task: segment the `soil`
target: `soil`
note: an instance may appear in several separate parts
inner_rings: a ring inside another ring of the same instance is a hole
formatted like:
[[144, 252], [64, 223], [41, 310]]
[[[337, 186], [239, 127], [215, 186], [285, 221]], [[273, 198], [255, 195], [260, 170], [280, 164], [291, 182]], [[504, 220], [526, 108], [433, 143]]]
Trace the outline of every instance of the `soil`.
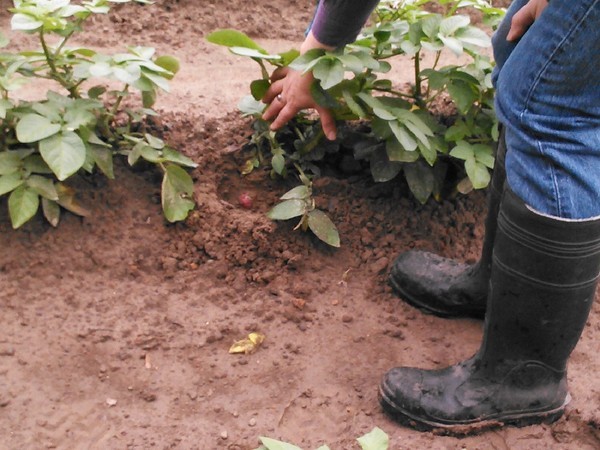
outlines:
[[[160, 179], [155, 172], [118, 167], [116, 181], [96, 175], [76, 180], [81, 200], [92, 213], [83, 219], [66, 213], [56, 230], [39, 218], [14, 232], [7, 217], [5, 199], [0, 202], [0, 449], [255, 449], [260, 435], [287, 441], [309, 450], [326, 443], [333, 449], [358, 449], [355, 439], [378, 425], [391, 437], [390, 449], [600, 449], [600, 357], [600, 309], [597, 302], [568, 366], [572, 400], [564, 417], [554, 424], [500, 429], [462, 438], [419, 432], [397, 425], [381, 412], [375, 391], [383, 372], [396, 365], [441, 368], [471, 356], [480, 346], [482, 322], [468, 319], [447, 320], [424, 314], [394, 296], [385, 279], [394, 256], [410, 248], [429, 250], [472, 263], [479, 255], [486, 209], [484, 191], [419, 206], [401, 180], [377, 185], [364, 173], [345, 175], [333, 171], [316, 182], [317, 202], [333, 219], [341, 232], [341, 249], [331, 249], [289, 223], [272, 223], [264, 214], [294, 181], [273, 180], [261, 169], [244, 178], [239, 171], [251, 131], [249, 121], [240, 117], [235, 106], [258, 73], [255, 65], [204, 42], [204, 35], [220, 27], [242, 30], [273, 50], [296, 47], [311, 16], [312, 0], [227, 1], [163, 0], [152, 6], [118, 5], [111, 16], [93, 20], [83, 43], [108, 51], [129, 43], [151, 45], [182, 60], [182, 71], [173, 81], [172, 92], [160, 97], [160, 127], [166, 140], [199, 163], [193, 173], [197, 207], [185, 223], [170, 225], [163, 220], [159, 199]], [[229, 346], [253, 332], [265, 334], [265, 342], [252, 354], [230, 355]], [[241, 207], [236, 198], [246, 191], [254, 200], [250, 209]], [[1, 12], [2, 29], [7, 31], [9, 14]], [[36, 95], [35, 86], [24, 94]]]

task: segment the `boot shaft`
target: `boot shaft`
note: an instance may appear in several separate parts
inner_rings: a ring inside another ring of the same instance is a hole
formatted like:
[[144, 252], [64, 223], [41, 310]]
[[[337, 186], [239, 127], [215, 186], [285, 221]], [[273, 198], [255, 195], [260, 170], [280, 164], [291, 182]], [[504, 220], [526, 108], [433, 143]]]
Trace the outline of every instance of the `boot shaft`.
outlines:
[[485, 325], [484, 342], [480, 351], [482, 362], [497, 369], [507, 363], [524, 363], [529, 361], [547, 366], [551, 370], [561, 372], [565, 370], [567, 361], [581, 335], [594, 300], [600, 266], [600, 220], [580, 221], [565, 221], [540, 215], [531, 210], [508, 187], [504, 194], [498, 220], [498, 229], [494, 246], [492, 270]]

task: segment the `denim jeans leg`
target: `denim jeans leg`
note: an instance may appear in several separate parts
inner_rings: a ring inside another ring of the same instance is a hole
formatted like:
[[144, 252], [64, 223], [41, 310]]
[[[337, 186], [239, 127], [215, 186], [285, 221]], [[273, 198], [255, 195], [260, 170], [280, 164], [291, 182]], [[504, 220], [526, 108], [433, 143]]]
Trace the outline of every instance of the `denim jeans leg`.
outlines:
[[495, 75], [496, 87], [496, 111], [501, 122], [505, 125], [507, 146], [506, 167], [508, 184], [519, 197], [538, 212], [566, 219], [584, 219], [600, 216], [600, 0], [581, 0], [574, 2], [563, 0], [552, 0], [549, 5], [517, 43], [508, 43], [505, 38], [512, 15], [526, 1], [517, 0], [510, 9], [510, 13], [494, 37], [494, 49], [498, 65]]

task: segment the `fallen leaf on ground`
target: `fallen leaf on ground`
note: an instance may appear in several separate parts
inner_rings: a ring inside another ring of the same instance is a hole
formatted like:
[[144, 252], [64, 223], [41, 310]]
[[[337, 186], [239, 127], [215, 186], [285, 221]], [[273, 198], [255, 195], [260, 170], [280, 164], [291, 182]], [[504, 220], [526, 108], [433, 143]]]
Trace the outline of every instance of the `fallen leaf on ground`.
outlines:
[[247, 338], [238, 341], [233, 344], [229, 350], [229, 354], [241, 354], [239, 353], [248, 354], [253, 353], [262, 343], [266, 337], [260, 333], [250, 333]]

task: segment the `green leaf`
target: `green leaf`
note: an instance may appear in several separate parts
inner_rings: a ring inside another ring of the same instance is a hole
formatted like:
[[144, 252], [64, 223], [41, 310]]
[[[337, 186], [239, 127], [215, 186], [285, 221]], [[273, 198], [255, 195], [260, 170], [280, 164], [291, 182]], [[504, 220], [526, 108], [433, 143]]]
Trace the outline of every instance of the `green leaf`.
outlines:
[[60, 220], [60, 216], [61, 212], [59, 204], [57, 202], [49, 200], [45, 198], [42, 198], [42, 209], [44, 216], [49, 223], [54, 227], [58, 226]]
[[267, 214], [268, 217], [273, 220], [287, 220], [296, 217], [301, 216], [305, 214], [307, 210], [307, 205], [304, 200], [296, 199], [290, 199], [282, 202], [274, 206]]
[[281, 56], [277, 54], [270, 54], [262, 52], [258, 50], [244, 47], [230, 47], [229, 49], [231, 53], [241, 56], [249, 57], [254, 59], [263, 60], [277, 60], [281, 59]]
[[342, 63], [337, 59], [327, 58], [323, 58], [314, 66], [313, 73], [314, 77], [321, 81], [321, 87], [324, 89], [328, 89], [340, 83], [344, 78], [345, 71]]
[[277, 154], [272, 156], [271, 163], [272, 167], [275, 172], [280, 175], [282, 174], [285, 168], [285, 159], [283, 155], [281, 154]]
[[4, 48], [5, 47], [9, 44], [9, 40], [1, 30], [0, 33], [0, 48]]
[[372, 431], [357, 439], [357, 440], [361, 446], [362, 450], [387, 450], [389, 446], [389, 437], [384, 431], [377, 427], [375, 427]]
[[385, 146], [380, 146], [371, 154], [370, 161], [370, 171], [375, 182], [385, 182], [394, 178], [402, 170], [402, 164], [394, 161], [390, 161]]
[[5, 151], [0, 153], [0, 175], [6, 175], [11, 174], [19, 170], [22, 164], [22, 160], [20, 156], [15, 152]]
[[265, 50], [253, 40], [245, 34], [239, 31], [231, 29], [222, 29], [210, 33], [206, 38], [208, 42], [229, 47], [244, 47], [265, 52]]
[[410, 152], [416, 150], [417, 146], [417, 142], [408, 132], [405, 127], [400, 124], [396, 121], [390, 121], [389, 124], [391, 130], [398, 141], [405, 150]]
[[365, 118], [366, 114], [363, 108], [359, 104], [353, 97], [352, 93], [347, 90], [343, 90], [342, 95], [349, 109], [357, 116], [361, 118]]
[[13, 105], [11, 101], [7, 99], [0, 99], [0, 119], [5, 119], [6, 117], [7, 112], [12, 109], [14, 105]]
[[[180, 70], [180, 63], [178, 59], [172, 56], [168, 55], [164, 55], [155, 59], [154, 63], [160, 67], [170, 72], [174, 75]], [[172, 75], [167, 78], [172, 79]]]
[[46, 162], [43, 159], [40, 154], [36, 153], [37, 154], [32, 154], [26, 157], [23, 161], [24, 168], [30, 173], [47, 174], [51, 174], [53, 173]]
[[89, 144], [88, 148], [93, 160], [98, 167], [102, 173], [110, 179], [114, 179], [115, 177], [114, 173], [113, 158], [113, 154], [112, 150], [103, 146], [93, 144]]
[[331, 246], [336, 247], [340, 247], [340, 239], [338, 231], [334, 224], [330, 219], [322, 210], [314, 209], [308, 213], [308, 227], [319, 239]]
[[35, 17], [27, 14], [17, 13], [12, 16], [11, 22], [11, 27], [13, 30], [26, 31], [31, 31], [39, 29], [43, 26], [43, 22]]
[[404, 147], [399, 143], [397, 139], [393, 138], [389, 138], [386, 142], [386, 150], [388, 157], [390, 161], [403, 162], [414, 162], [419, 159], [419, 153], [415, 151], [406, 151]]
[[8, 203], [9, 213], [11, 220], [12, 228], [17, 229], [33, 217], [36, 213], [39, 207], [39, 196], [34, 190], [24, 185], [21, 185], [13, 191], [9, 197]]
[[485, 165], [481, 163], [476, 161], [475, 158], [470, 158], [465, 161], [465, 168], [470, 181], [475, 189], [481, 189], [487, 187], [490, 181], [491, 177], [489, 171]]
[[439, 27], [439, 32], [445, 36], [449, 36], [453, 35], [456, 31], [469, 25], [470, 24], [470, 20], [469, 16], [461, 15], [452, 15], [454, 16], [447, 17], [442, 20]]
[[474, 151], [472, 147], [468, 142], [464, 141], [459, 141], [455, 147], [449, 152], [450, 156], [460, 159], [465, 160], [472, 158], [474, 158]]
[[188, 157], [169, 147], [164, 147], [162, 150], [163, 156], [163, 160], [175, 163], [181, 166], [184, 166], [190, 168], [194, 168], [198, 166], [192, 159]]
[[435, 184], [435, 179], [433, 171], [427, 164], [422, 161], [418, 161], [411, 164], [406, 164], [404, 167], [404, 171], [407, 182], [411, 191], [415, 197], [421, 204], [425, 204], [433, 191]]
[[51, 179], [38, 175], [32, 175], [26, 181], [27, 185], [39, 195], [49, 200], [58, 201], [59, 197], [53, 182]]
[[38, 114], [27, 114], [20, 119], [15, 128], [17, 139], [23, 143], [29, 143], [36, 142], [54, 135], [60, 131], [62, 125], [52, 122], [47, 118]]
[[439, 39], [443, 42], [444, 46], [451, 50], [455, 55], [460, 56], [463, 52], [463, 46], [460, 40], [457, 39], [453, 37], [444, 36], [440, 34], [439, 36], [438, 34]]
[[452, 98], [460, 112], [465, 113], [467, 112], [477, 99], [477, 93], [473, 89], [471, 85], [461, 80], [452, 80], [447, 84], [447, 89]]
[[470, 27], [458, 31], [455, 35], [455, 38], [459, 39], [463, 44], [473, 45], [474, 46], [486, 48], [491, 46], [491, 40], [490, 36], [480, 29], [476, 27]]
[[261, 100], [264, 96], [271, 84], [269, 80], [263, 79], [259, 79], [251, 82], [250, 86], [251, 94], [255, 100]]
[[265, 437], [259, 437], [260, 440], [267, 450], [302, 450], [301, 448], [291, 444], [273, 439]]
[[162, 206], [165, 217], [170, 222], [174, 222], [184, 220], [195, 205], [193, 198], [193, 192], [194, 188], [193, 181], [188, 173], [183, 169], [176, 165], [167, 165], [162, 184]]
[[307, 199], [310, 195], [310, 190], [306, 185], [297, 186], [284, 194], [281, 198], [282, 200], [297, 199]]
[[238, 109], [244, 114], [242, 115], [248, 116], [261, 115], [265, 109], [267, 105], [257, 100], [251, 95], [247, 95], [242, 98], [238, 104]]
[[78, 171], [84, 165], [86, 158], [86, 149], [85, 145], [79, 136], [70, 130], [62, 133], [54, 135], [40, 141], [39, 146], [40, 153], [45, 161], [60, 181], [64, 180]]
[[0, 175], [0, 196], [12, 191], [24, 183], [24, 181], [19, 173], [13, 173], [6, 175]]

